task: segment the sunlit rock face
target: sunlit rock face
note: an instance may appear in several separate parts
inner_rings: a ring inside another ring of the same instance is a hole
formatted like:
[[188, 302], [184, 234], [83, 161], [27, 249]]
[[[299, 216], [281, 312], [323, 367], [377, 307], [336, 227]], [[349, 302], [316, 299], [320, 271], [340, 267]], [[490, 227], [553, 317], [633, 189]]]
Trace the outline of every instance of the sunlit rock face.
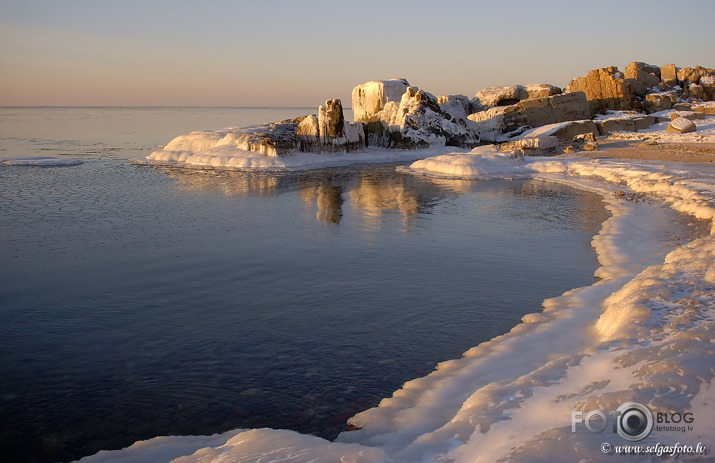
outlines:
[[526, 98], [515, 104], [504, 106], [496, 106], [468, 115], [469, 119], [475, 122], [477, 131], [484, 140], [497, 141], [505, 134], [514, 134], [530, 127], [538, 127], [557, 123], [590, 119], [590, 111], [588, 102], [582, 92], [566, 94], [559, 94], [537, 98]]
[[578, 77], [572, 80], [567, 87], [567, 92], [584, 92], [591, 105], [591, 111], [594, 114], [608, 110], [623, 110], [630, 109], [633, 105], [633, 95], [629, 87], [624, 74], [617, 69], [619, 68], [613, 66], [589, 71], [587, 75], [582, 77]]
[[527, 84], [525, 85], [518, 85], [494, 87], [485, 88], [477, 92], [472, 102], [474, 108], [474, 112], [497, 106], [507, 106], [512, 105], [524, 100], [547, 97], [560, 94], [561, 88], [548, 84]]
[[367, 145], [404, 149], [422, 148], [433, 145], [441, 145], [465, 147], [473, 147], [479, 143], [479, 138], [472, 123], [466, 118], [467, 105], [464, 98], [455, 97], [442, 97], [443, 104], [433, 95], [415, 87], [411, 87], [406, 80], [373, 81], [357, 86], [352, 93], [354, 115], [356, 120], [366, 122]]

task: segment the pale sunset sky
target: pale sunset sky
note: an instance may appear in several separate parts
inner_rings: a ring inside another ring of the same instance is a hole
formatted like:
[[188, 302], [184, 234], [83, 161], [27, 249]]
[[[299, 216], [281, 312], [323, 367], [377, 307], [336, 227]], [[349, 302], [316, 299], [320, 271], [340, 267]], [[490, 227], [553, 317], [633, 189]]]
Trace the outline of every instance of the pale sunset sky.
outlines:
[[602, 0], [594, 1], [460, 0], [402, 1], [380, 0], [253, 0], [0, 0], [0, 105], [315, 106], [332, 97], [349, 102], [352, 88], [365, 81], [401, 77], [433, 94], [465, 94], [471, 96], [484, 87], [525, 83], [549, 83], [561, 86], [592, 69], [614, 65], [623, 70], [632, 60], [664, 65], [715, 67], [715, 0]]

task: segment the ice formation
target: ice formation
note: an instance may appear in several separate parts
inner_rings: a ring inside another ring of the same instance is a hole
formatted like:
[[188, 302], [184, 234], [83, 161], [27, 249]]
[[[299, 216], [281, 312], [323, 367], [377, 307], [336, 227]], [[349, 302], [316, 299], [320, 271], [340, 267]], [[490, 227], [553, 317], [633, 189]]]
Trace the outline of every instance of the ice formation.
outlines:
[[23, 157], [8, 157], [0, 159], [0, 164], [10, 166], [50, 167], [57, 167], [74, 166], [83, 164], [83, 161], [75, 159], [65, 158], [61, 159], [57, 158], [40, 156], [25, 156]]

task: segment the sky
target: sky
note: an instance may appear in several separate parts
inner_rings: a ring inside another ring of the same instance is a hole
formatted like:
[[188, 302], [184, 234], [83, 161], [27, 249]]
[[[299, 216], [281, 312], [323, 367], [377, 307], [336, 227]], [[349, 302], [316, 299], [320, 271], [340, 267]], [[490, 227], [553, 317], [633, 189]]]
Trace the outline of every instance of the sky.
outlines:
[[632, 60], [661, 65], [673, 63], [680, 67], [700, 65], [715, 68], [715, 0], [601, 0], [597, 1], [525, 0], [359, 0], [251, 0], [0, 0], [0, 105], [145, 106], [316, 106], [328, 99], [339, 98], [349, 107], [352, 88], [367, 81], [400, 77], [434, 95], [461, 94], [471, 96], [485, 87], [530, 83], [548, 83], [561, 86], [593, 69], [614, 65], [623, 70]]

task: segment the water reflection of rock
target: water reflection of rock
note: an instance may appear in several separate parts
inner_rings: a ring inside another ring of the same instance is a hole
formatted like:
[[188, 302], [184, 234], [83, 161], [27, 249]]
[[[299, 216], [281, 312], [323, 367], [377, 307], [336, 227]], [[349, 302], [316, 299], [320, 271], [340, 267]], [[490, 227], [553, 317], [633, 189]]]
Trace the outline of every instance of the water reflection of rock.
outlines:
[[162, 172], [175, 179], [182, 190], [202, 192], [220, 192], [226, 196], [249, 195], [273, 195], [279, 189], [279, 178], [274, 175], [259, 175], [239, 172], [204, 169], [192, 169], [157, 167]]
[[352, 211], [362, 216], [369, 227], [380, 227], [386, 214], [400, 214], [402, 226], [409, 226], [411, 218], [419, 213], [426, 212], [439, 200], [459, 193], [451, 188], [421, 177], [395, 172], [393, 167], [376, 167], [372, 168], [338, 171], [333, 169], [300, 173], [256, 173], [235, 171], [195, 170], [168, 168], [158, 168], [163, 172], [176, 180], [183, 191], [218, 192], [227, 196], [258, 195], [272, 195], [284, 192], [295, 191], [306, 204], [316, 207], [316, 219], [330, 223], [338, 223], [343, 219], [345, 201], [348, 200]]

